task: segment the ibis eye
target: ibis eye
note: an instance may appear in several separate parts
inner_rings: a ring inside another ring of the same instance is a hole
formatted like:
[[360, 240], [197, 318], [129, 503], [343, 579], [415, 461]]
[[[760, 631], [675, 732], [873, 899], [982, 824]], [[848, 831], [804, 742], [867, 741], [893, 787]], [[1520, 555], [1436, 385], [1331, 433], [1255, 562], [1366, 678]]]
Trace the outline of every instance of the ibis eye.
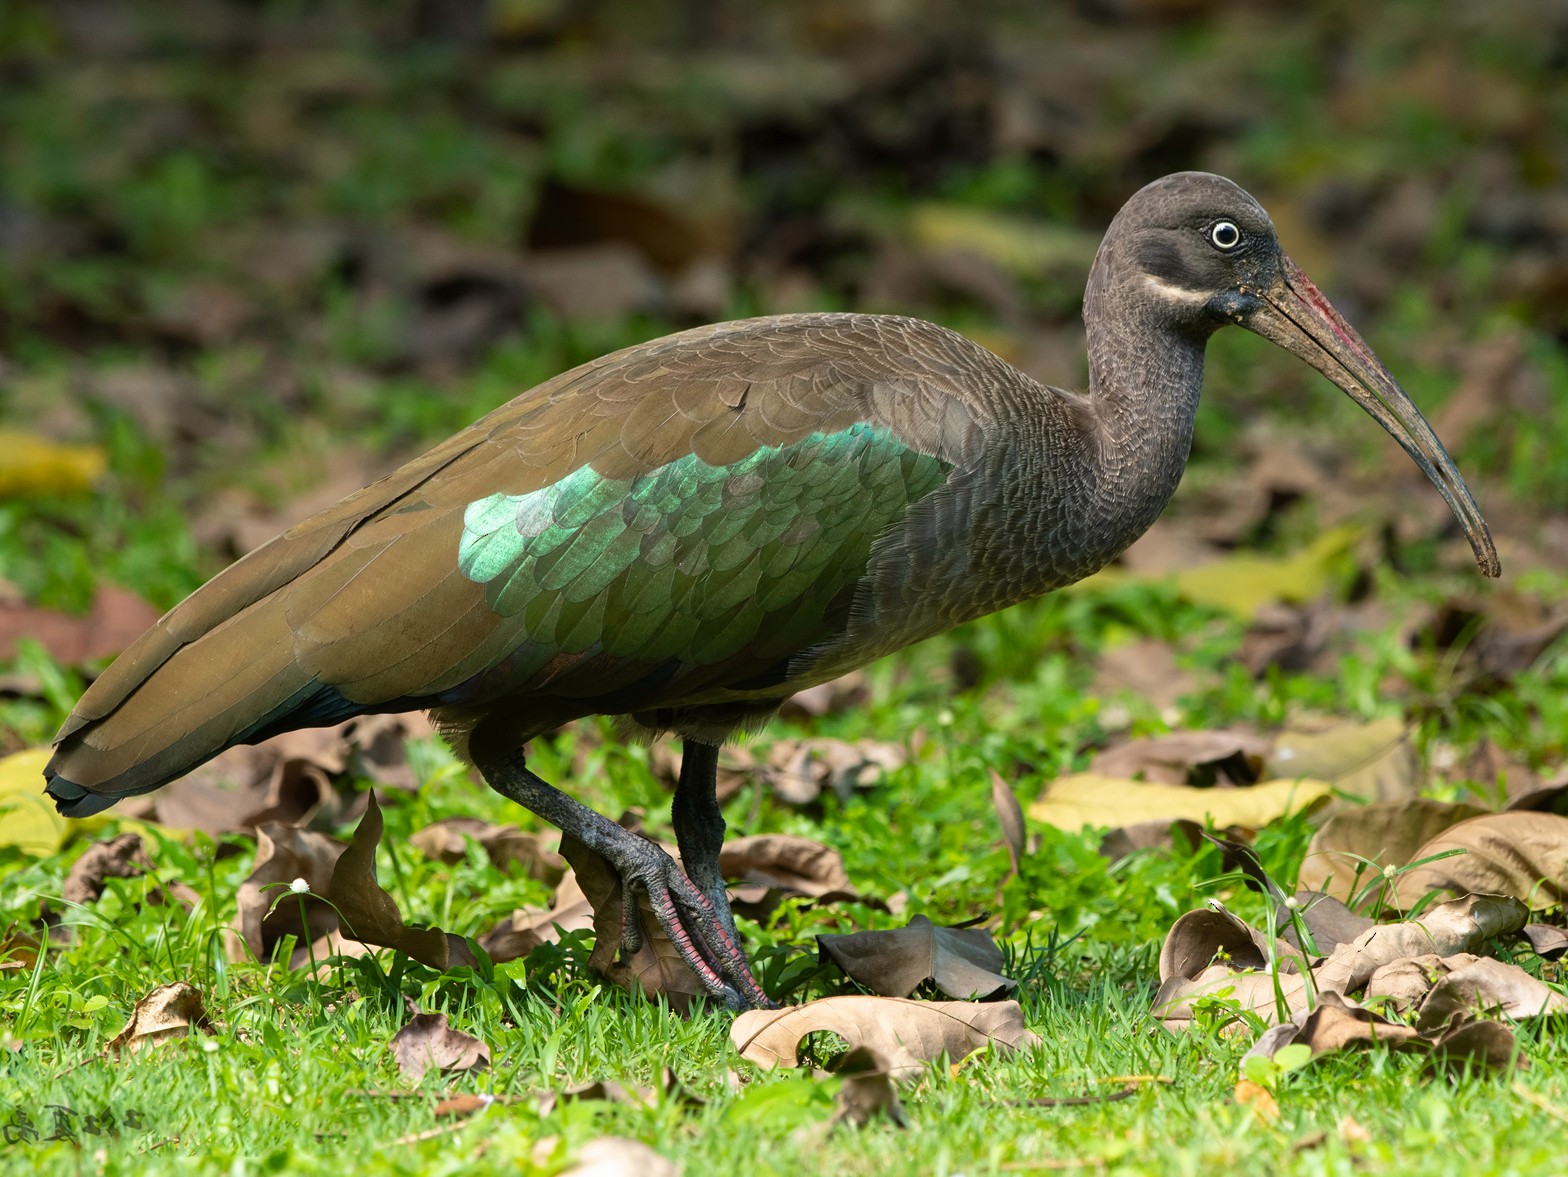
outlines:
[[1212, 225], [1207, 234], [1212, 245], [1218, 249], [1227, 252], [1235, 249], [1242, 242], [1242, 234], [1237, 225], [1227, 220], [1221, 220]]

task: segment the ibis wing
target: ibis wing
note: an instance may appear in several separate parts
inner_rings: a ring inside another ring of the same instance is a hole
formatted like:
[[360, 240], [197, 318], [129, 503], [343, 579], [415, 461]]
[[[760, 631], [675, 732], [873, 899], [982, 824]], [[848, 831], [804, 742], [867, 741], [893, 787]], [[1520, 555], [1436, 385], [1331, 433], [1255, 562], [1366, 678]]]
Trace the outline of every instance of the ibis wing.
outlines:
[[862, 573], [870, 543], [953, 466], [970, 464], [983, 442], [984, 414], [964, 390], [977, 371], [1006, 365], [962, 337], [919, 321], [874, 316], [818, 315], [755, 320], [698, 329], [614, 353], [539, 385], [380, 482], [300, 524], [222, 573], [169, 613], [91, 687], [63, 728], [49, 775], [100, 793], [145, 792], [234, 743], [385, 706], [437, 705], [528, 682], [541, 686], [592, 658], [605, 691], [662, 659], [707, 664], [753, 647], [765, 659], [813, 638], [845, 588]]

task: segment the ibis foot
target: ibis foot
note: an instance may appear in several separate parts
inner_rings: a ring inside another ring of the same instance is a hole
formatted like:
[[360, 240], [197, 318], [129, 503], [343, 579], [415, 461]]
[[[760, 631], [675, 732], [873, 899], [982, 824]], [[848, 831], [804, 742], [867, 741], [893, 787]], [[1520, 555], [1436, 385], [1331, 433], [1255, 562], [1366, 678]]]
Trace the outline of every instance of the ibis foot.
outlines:
[[[636, 899], [646, 895], [651, 911], [684, 963], [695, 973], [706, 992], [732, 1010], [775, 1007], [753, 977], [736, 933], [727, 898], [720, 883], [717, 903], [678, 868], [673, 859], [658, 846], [597, 813], [554, 787], [527, 768], [520, 752], [509, 757], [476, 763], [488, 783], [498, 792], [563, 830], [603, 857], [621, 878], [623, 889], [622, 953], [629, 955], [639, 949], [646, 939]], [[708, 864], [706, 854], [698, 855], [702, 877], [718, 877], [716, 847]], [[722, 839], [723, 822], [719, 817], [718, 830]], [[711, 820], [704, 824], [711, 834]]]

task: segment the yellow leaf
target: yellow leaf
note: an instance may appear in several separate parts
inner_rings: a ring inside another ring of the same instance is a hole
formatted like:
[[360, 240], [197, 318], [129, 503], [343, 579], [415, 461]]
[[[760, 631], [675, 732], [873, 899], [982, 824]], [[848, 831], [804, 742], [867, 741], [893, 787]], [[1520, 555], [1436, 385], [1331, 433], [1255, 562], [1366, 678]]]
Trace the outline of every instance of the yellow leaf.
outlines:
[[42, 856], [52, 854], [60, 848], [69, 832], [71, 823], [56, 812], [53, 803], [43, 792], [43, 769], [52, 754], [48, 747], [19, 752], [0, 760], [0, 846], [13, 846], [28, 854]]
[[1160, 575], [1140, 576], [1118, 568], [1105, 569], [1071, 587], [1075, 590], [1110, 587], [1131, 582], [1172, 583], [1183, 597], [1192, 603], [1224, 609], [1250, 621], [1263, 607], [1274, 602], [1303, 603], [1315, 599], [1333, 584], [1345, 566], [1350, 546], [1360, 533], [1355, 527], [1340, 527], [1324, 533], [1304, 549], [1284, 557], [1240, 553]]
[[1235, 1086], [1234, 1097], [1237, 1104], [1249, 1108], [1258, 1119], [1267, 1122], [1272, 1122], [1278, 1119], [1280, 1112], [1277, 1102], [1266, 1088], [1247, 1080], [1241, 1080]]
[[14, 497], [32, 494], [69, 494], [86, 492], [95, 484], [105, 471], [108, 459], [102, 447], [90, 445], [66, 445], [20, 432], [0, 430], [0, 497]]
[[976, 208], [944, 204], [925, 204], [915, 208], [908, 222], [910, 235], [916, 245], [927, 250], [965, 250], [979, 255], [998, 266], [1019, 275], [1037, 276], [1044, 270], [1059, 268], [1079, 272], [1091, 263], [1096, 244], [1077, 231], [1020, 216], [1014, 216]]
[[1281, 557], [1239, 554], [1175, 573], [1178, 590], [1191, 602], [1221, 607], [1250, 620], [1263, 606], [1278, 601], [1301, 603], [1317, 598], [1332, 584], [1358, 531], [1349, 527], [1331, 530], [1297, 553]]
[[1142, 821], [1188, 819], [1221, 827], [1231, 825], [1258, 827], [1289, 813], [1313, 808], [1331, 795], [1332, 789], [1328, 783], [1310, 779], [1265, 781], [1249, 787], [1213, 788], [1157, 784], [1082, 772], [1053, 781], [1027, 811], [1032, 818], [1074, 833], [1086, 826], [1115, 828]]

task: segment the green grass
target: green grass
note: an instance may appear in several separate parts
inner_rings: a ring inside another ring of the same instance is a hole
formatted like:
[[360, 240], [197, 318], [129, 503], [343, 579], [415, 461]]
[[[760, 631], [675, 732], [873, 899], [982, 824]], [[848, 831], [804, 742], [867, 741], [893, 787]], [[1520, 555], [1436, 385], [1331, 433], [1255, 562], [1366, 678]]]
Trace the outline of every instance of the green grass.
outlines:
[[[285, 505], [349, 447], [407, 457], [558, 370], [686, 324], [639, 318], [567, 324], [534, 307], [457, 373], [405, 354], [410, 292], [334, 254], [256, 273], [246, 234], [348, 224], [358, 238], [415, 228], [482, 250], [520, 247], [545, 179], [612, 191], [719, 192], [736, 207], [734, 316], [769, 308], [768, 280], [745, 269], [750, 229], [808, 228], [806, 252], [767, 264], [813, 267], [815, 303], [844, 309], [915, 201], [944, 200], [1095, 232], [1151, 165], [1220, 167], [1257, 188], [1336, 280], [1379, 266], [1399, 271], [1351, 317], [1424, 407], [1453, 394], [1467, 344], [1518, 328], [1536, 387], [1476, 427], [1455, 454], [1485, 503], [1528, 518], [1563, 509], [1568, 481], [1568, 363], [1547, 246], [1472, 228], [1494, 183], [1504, 212], [1561, 180], [1562, 79], [1529, 5], [1475, 20], [1471, 6], [1406, 3], [1235, 21], [1216, 15], [1127, 27], [1125, 66], [1075, 133], [1046, 151], [926, 144], [920, 121], [985, 78], [859, 110], [868, 158], [839, 154], [836, 68], [793, 34], [761, 31], [755, 57], [692, 49], [667, 4], [496, 4], [521, 31], [505, 49], [474, 53], [405, 36], [400, 6], [340, 0], [320, 23], [289, 0], [246, 8], [282, 37], [260, 58], [212, 52], [155, 13], [152, 46], [126, 57], [81, 55], [41, 0], [0, 3], [0, 204], [9, 250], [0, 269], [0, 412], [6, 425], [97, 442], [108, 450], [111, 475], [93, 496], [0, 501], [0, 586], [37, 605], [81, 612], [107, 582], [169, 607], [222, 565], [192, 527], [217, 494], [241, 489]], [[1038, 1049], [934, 1066], [903, 1095], [911, 1126], [826, 1132], [837, 1079], [754, 1072], [729, 1046], [727, 1015], [680, 1017], [593, 977], [586, 935], [494, 969], [441, 976], [405, 960], [337, 966], [323, 981], [271, 962], [229, 962], [225, 934], [254, 844], [146, 833], [158, 875], [201, 894], [195, 912], [151, 904], [147, 879], [112, 880], [96, 905], [65, 909], [62, 885], [87, 836], [39, 860], [0, 848], [0, 942], [56, 916], [66, 937], [32, 968], [0, 969], [0, 1172], [528, 1172], [545, 1138], [552, 1172], [584, 1142], [609, 1132], [646, 1140], [690, 1173], [994, 1174], [1003, 1172], [1560, 1174], [1568, 1147], [1568, 1062], [1560, 1021], [1519, 1028], [1527, 1069], [1510, 1076], [1432, 1076], [1421, 1058], [1378, 1051], [1324, 1059], [1279, 1080], [1279, 1120], [1264, 1123], [1232, 1098], [1247, 1039], [1212, 1021], [1177, 1039], [1149, 1018], [1160, 940], [1176, 916], [1215, 897], [1246, 918], [1263, 910], [1209, 849], [1102, 859], [1093, 836], [1029, 824], [1038, 845], [1011, 879], [989, 796], [993, 769], [1026, 801], [1119, 733], [1287, 723], [1307, 715], [1406, 718], [1428, 762], [1490, 742], [1540, 772], [1568, 755], [1568, 648], [1502, 683], [1467, 680], [1454, 652], [1407, 640], [1401, 617], [1489, 587], [1444, 565], [1433, 542], [1368, 543], [1395, 558], [1338, 587], [1384, 613], [1326, 673], [1249, 675], [1236, 661], [1243, 625], [1152, 583], [1070, 592], [987, 619], [875, 666], [865, 707], [761, 735], [923, 740], [921, 756], [872, 787], [803, 812], [748, 786], [726, 810], [734, 833], [800, 833], [839, 848], [859, 892], [906, 907], [784, 905], [765, 926], [742, 922], [761, 975], [791, 1001], [849, 990], [814, 958], [814, 933], [994, 914]], [[1189, 484], [1173, 509], [1233, 487], [1255, 428], [1346, 455], [1347, 475], [1388, 462], [1376, 428], [1324, 380], [1238, 331], [1215, 337]], [[406, 836], [447, 815], [535, 826], [429, 742], [413, 750], [423, 788], [389, 797], [378, 874], [410, 920], [478, 936], [517, 907], [548, 903], [545, 885], [498, 872], [478, 850], [451, 867], [424, 861]], [[668, 835], [667, 796], [638, 749], [591, 721], [533, 749], [533, 766], [605, 813], [641, 806], [653, 833]], [[139, 367], [191, 381], [215, 436], [161, 440], [91, 394], [105, 373]], [[10, 666], [25, 688], [0, 698], [0, 751], [46, 744], [82, 688], [82, 675], [25, 646]], [[386, 1046], [414, 1001], [490, 1044], [489, 1071], [404, 1083]], [[1168, 643], [1200, 683], [1171, 713], [1138, 696], [1094, 694], [1094, 661], [1105, 648], [1140, 638]], [[103, 1053], [140, 996], [175, 979], [200, 987], [216, 1030], [116, 1061]], [[1443, 203], [1419, 256], [1382, 256], [1366, 232], [1407, 180], [1435, 184]], [[255, 319], [232, 339], [188, 339], [158, 317], [194, 281], [247, 298]], [[585, 1100], [542, 1113], [531, 1097], [594, 1078], [653, 1085], [667, 1066], [701, 1103], [635, 1108]], [[1080, 291], [1077, 275], [1020, 282], [1028, 320], [1043, 333], [1072, 328]], [[1262, 829], [1255, 848], [1273, 877], [1292, 880], [1312, 831], [1299, 818]], [[1463, 63], [1452, 84], [1388, 100], [1387, 77], [1445, 52]], [[1314, 503], [1302, 501], [1247, 541], [1287, 552], [1317, 533]], [[449, 1090], [519, 1097], [454, 1126], [433, 1111]], [[908, 310], [983, 333], [992, 310], [961, 300]], [[1129, 1075], [1157, 1077], [1120, 1103], [1043, 1107], [1029, 1099], [1115, 1092]], [[1561, 572], [1510, 572], [1505, 587], [1556, 601], [1568, 588]], [[1303, 209], [1327, 187], [1367, 207], [1328, 225]], [[549, 32], [554, 10], [603, 9], [620, 33], [587, 23]], [[1476, 83], [1500, 68], [1511, 83], [1499, 108]], [[1028, 5], [1022, 35], [1048, 39], [1056, 27]], [[1369, 535], [1402, 506], [1370, 503]], [[65, 1108], [76, 1142], [46, 1138]], [[594, 61], [595, 38], [615, 42], [608, 70]], [[123, 828], [113, 814], [89, 827], [96, 838]], [[1562, 989], [1563, 966], [1529, 964]]]
[[[1257, 900], [1221, 873], [1217, 852], [1146, 854], [1112, 865], [1087, 838], [1030, 824], [1040, 845], [1010, 881], [988, 793], [987, 768], [999, 767], [1024, 799], [1102, 740], [1101, 701], [1082, 692], [1083, 664], [1102, 644], [1141, 629], [1187, 641], [1195, 664], [1222, 662], [1237, 625], [1138, 586], [1113, 593], [1072, 595], [996, 617], [874, 668], [874, 700], [864, 709], [818, 721], [813, 731], [849, 738], [927, 732], [924, 755], [843, 804], [827, 798], [816, 817], [781, 806], [757, 786], [729, 803], [732, 829], [804, 833], [842, 849], [855, 885], [868, 896], [908, 895], [908, 911], [946, 922], [997, 911], [1027, 1020], [1043, 1043], [1030, 1051], [969, 1059], [954, 1074], [936, 1065], [906, 1093], [907, 1131], [886, 1124], [825, 1134], [836, 1080], [756, 1074], [727, 1043], [728, 1016], [708, 1011], [687, 1019], [603, 985], [586, 970], [587, 935], [484, 974], [439, 975], [409, 962], [344, 964], [320, 982], [277, 965], [227, 962], [223, 932], [250, 860], [250, 842], [158, 839], [150, 848], [161, 879], [187, 881], [204, 899], [193, 914], [147, 903], [147, 880], [112, 880], [99, 904], [61, 913], [75, 940], [33, 969], [0, 972], [5, 1103], [51, 1131], [54, 1105], [122, 1121], [117, 1136], [90, 1137], [76, 1119], [81, 1144], [18, 1141], [4, 1152], [37, 1173], [71, 1171], [101, 1148], [107, 1171], [227, 1171], [246, 1157], [267, 1171], [432, 1172], [526, 1167], [540, 1137], [560, 1137], [564, 1151], [606, 1133], [646, 1139], [691, 1172], [997, 1173], [1066, 1161], [1111, 1172], [1183, 1174], [1245, 1167], [1273, 1172], [1555, 1173], [1568, 1130], [1514, 1092], [1516, 1080], [1560, 1107], [1568, 1097], [1568, 1058], [1555, 1024], [1524, 1025], [1519, 1036], [1532, 1067], [1516, 1077], [1431, 1077], [1421, 1059], [1379, 1051], [1323, 1060], [1280, 1081], [1278, 1122], [1263, 1124], [1230, 1096], [1248, 1038], [1210, 1024], [1177, 1039], [1148, 1017], [1159, 940], [1176, 915], [1215, 896], [1242, 915], [1259, 915]], [[450, 867], [427, 862], [403, 841], [408, 833], [452, 813], [534, 823], [475, 785], [437, 744], [416, 748], [425, 788], [389, 804], [379, 874], [411, 919], [478, 935], [517, 906], [547, 901], [545, 885], [501, 874], [478, 852]], [[586, 724], [537, 749], [532, 763], [553, 780], [584, 763], [574, 791], [607, 813], [642, 805], [654, 832], [668, 835], [664, 790], [647, 770], [644, 750], [616, 745], [606, 724]], [[814, 933], [903, 922], [867, 907], [811, 909], [788, 903], [765, 928], [745, 923], [763, 977], [796, 977], [792, 1000], [847, 990], [841, 978], [812, 966]], [[489, 1072], [402, 1082], [385, 1043], [406, 1018], [408, 999], [490, 1044]], [[167, 981], [188, 980], [204, 991], [217, 1031], [114, 1062], [102, 1054], [138, 997]], [[433, 1115], [440, 1095], [457, 1090], [526, 1097], [595, 1078], [653, 1085], [668, 1066], [701, 1106], [664, 1098], [648, 1109], [579, 1101], [542, 1115], [531, 1100], [497, 1104], [457, 1128]], [[1357, 712], [1340, 683], [1284, 675], [1260, 684], [1227, 681], [1188, 705], [1188, 722], [1208, 726], [1294, 714], [1302, 707]], [[0, 922], [28, 921], [57, 900], [73, 849], [40, 861], [4, 856]], [[1263, 830], [1257, 848], [1269, 872], [1289, 880], [1311, 831], [1296, 819]], [[955, 693], [941, 682], [940, 664], [961, 643], [995, 675], [977, 692]], [[1121, 1075], [1163, 1076], [1126, 1101], [1089, 1107], [1028, 1107], [1031, 1098], [1115, 1092]], [[1556, 658], [1529, 690], [1490, 699], [1502, 713], [1528, 710], [1531, 692], [1562, 691], [1568, 668]], [[1374, 680], [1396, 673], [1404, 656], [1374, 638], [1360, 655]], [[1421, 724], [1422, 734], [1463, 742], [1476, 734], [1462, 710]], [[1337, 1126], [1348, 1115], [1368, 1131], [1370, 1144], [1346, 1143]], [[1159, 731], [1163, 722], [1130, 700], [1136, 728]], [[391, 1143], [444, 1126], [429, 1140]]]

